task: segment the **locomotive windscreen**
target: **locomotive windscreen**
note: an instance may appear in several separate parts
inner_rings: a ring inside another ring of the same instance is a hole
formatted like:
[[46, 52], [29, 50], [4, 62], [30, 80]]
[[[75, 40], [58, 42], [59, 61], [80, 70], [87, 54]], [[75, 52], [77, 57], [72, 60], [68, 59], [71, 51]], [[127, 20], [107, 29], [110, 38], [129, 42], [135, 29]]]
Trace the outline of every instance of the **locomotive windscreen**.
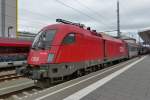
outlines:
[[53, 30], [40, 31], [37, 36], [36, 36], [34, 41], [32, 45], [32, 49], [48, 49], [50, 46], [56, 32], [57, 31], [53, 29]]

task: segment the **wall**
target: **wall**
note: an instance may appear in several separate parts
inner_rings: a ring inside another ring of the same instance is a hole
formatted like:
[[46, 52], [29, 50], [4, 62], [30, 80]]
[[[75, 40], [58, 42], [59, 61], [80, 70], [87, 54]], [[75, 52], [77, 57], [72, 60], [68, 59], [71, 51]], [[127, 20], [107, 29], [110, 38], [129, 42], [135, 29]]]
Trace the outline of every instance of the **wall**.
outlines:
[[[4, 2], [2, 6], [2, 0], [0, 0], [0, 10], [1, 8], [0, 13], [0, 36], [3, 37], [1, 36], [8, 37], [8, 28], [9, 28], [9, 31], [10, 37], [16, 37], [16, 28], [17, 24], [16, 21], [17, 23], [16, 18], [17, 17], [16, 14], [17, 5], [16, 4], [17, 0], [3, 0]], [[12, 27], [13, 27], [11, 30], [9, 27], [11, 26]], [[4, 17], [1, 16], [4, 15]], [[2, 12], [3, 10], [3, 14]]]

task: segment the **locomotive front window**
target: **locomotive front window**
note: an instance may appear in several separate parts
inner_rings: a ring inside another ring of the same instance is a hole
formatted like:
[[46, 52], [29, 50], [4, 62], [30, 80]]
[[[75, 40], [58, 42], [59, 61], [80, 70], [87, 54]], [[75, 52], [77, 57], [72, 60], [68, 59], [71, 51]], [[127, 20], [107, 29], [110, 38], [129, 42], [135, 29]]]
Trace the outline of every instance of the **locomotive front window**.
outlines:
[[70, 44], [75, 42], [75, 33], [69, 33], [64, 39], [62, 43], [65, 44]]
[[45, 49], [49, 48], [54, 37], [56, 32], [56, 30], [52, 29], [50, 30], [48, 30], [39, 32], [39, 33], [35, 38], [34, 43], [33, 41], [32, 48], [35, 49]]
[[45, 40], [43, 41], [52, 41], [52, 39], [53, 39], [56, 32], [56, 30], [49, 30], [46, 32], [45, 33], [43, 36]]

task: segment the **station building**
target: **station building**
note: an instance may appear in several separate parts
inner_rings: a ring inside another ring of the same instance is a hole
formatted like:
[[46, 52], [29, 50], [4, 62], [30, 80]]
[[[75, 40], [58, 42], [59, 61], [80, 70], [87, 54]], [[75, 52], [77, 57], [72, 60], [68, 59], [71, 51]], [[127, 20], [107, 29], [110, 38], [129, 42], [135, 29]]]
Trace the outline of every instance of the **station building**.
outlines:
[[148, 28], [147, 28], [140, 30], [138, 34], [139, 34], [142, 39], [144, 40], [144, 44], [149, 45], [150, 45], [150, 27]]
[[0, 37], [16, 37], [17, 27], [17, 0], [0, 0]]

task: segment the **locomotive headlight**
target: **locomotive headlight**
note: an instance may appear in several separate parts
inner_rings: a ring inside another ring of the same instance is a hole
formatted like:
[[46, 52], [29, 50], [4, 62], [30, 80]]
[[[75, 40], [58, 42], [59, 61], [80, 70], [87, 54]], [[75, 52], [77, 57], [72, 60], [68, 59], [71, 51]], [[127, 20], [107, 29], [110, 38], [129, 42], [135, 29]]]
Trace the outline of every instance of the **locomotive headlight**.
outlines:
[[54, 58], [54, 54], [50, 54], [49, 53], [48, 58], [47, 62], [49, 63], [52, 62], [53, 58]]

